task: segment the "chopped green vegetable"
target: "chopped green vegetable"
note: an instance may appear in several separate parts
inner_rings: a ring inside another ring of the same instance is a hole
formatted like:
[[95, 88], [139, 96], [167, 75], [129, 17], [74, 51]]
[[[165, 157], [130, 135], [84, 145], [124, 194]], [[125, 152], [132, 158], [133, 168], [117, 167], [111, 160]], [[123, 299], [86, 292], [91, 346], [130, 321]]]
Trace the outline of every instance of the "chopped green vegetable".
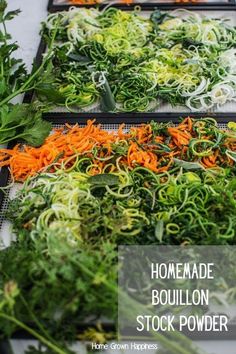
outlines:
[[[0, 252], [0, 331], [9, 336], [20, 328], [26, 329], [56, 354], [69, 353], [66, 341], [78, 339], [77, 329], [79, 324], [89, 319], [89, 326], [95, 326], [97, 319], [106, 317], [117, 322], [117, 246], [122, 244], [135, 245], [235, 245], [236, 241], [236, 176], [234, 158], [235, 138], [228, 132], [219, 130], [212, 118], [193, 120], [187, 117], [178, 125], [153, 123], [132, 128], [127, 134], [119, 130], [120, 139], [113, 133], [109, 134], [91, 123], [84, 127], [67, 128], [76, 143], [76, 131], [79, 137], [79, 146], [84, 146], [82, 138], [86, 141], [84, 155], [81, 151], [66, 157], [68, 145], [62, 145], [62, 137], [68, 142], [65, 130], [58, 135], [61, 149], [53, 158], [56, 166], [48, 166], [34, 177], [29, 177], [10, 204], [7, 214], [16, 237], [10, 248]], [[188, 339], [177, 333], [171, 333], [165, 346], [177, 354], [199, 354], [198, 349], [184, 350], [176, 344], [176, 336], [185, 344]], [[104, 338], [103, 331], [86, 330], [81, 338], [92, 340]], [[210, 144], [214, 154], [209, 156], [196, 156], [209, 149]], [[2, 125], [7, 126], [9, 112], [4, 110]], [[198, 137], [201, 143], [192, 150], [188, 148]], [[226, 281], [224, 291], [230, 295], [232, 286]], [[143, 155], [147, 167], [138, 165], [139, 159]], [[104, 146], [96, 141], [96, 136], [103, 137]], [[32, 149], [34, 158], [42, 148]], [[166, 156], [174, 160], [175, 164], [165, 161]], [[4, 288], [8, 288], [8, 298], [4, 296]], [[25, 177], [29, 163], [23, 167]], [[164, 340], [162, 334], [157, 334], [160, 342]], [[160, 171], [155, 167], [159, 157]], [[100, 174], [92, 175], [98, 166]], [[52, 135], [52, 139], [56, 148], [56, 138]], [[10, 115], [10, 122], [14, 121], [14, 116]], [[32, 354], [39, 350], [29, 349]], [[28, 152], [20, 151], [25, 157]], [[45, 146], [51, 143], [49, 137]], [[134, 149], [132, 158], [130, 147]], [[204, 163], [208, 168], [200, 168]], [[15, 115], [21, 115], [20, 109]]]
[[229, 129], [235, 131], [236, 131], [236, 122], [230, 122], [227, 124]]
[[74, 108], [90, 106], [97, 103], [103, 111], [150, 111], [156, 109], [161, 101], [170, 103], [174, 105], [185, 105], [193, 111], [206, 111], [214, 107], [219, 107], [230, 101], [234, 101], [236, 96], [235, 63], [236, 49], [235, 51], [236, 29], [223, 19], [214, 19], [194, 13], [184, 12], [163, 13], [158, 10], [151, 13], [150, 18], [146, 18], [137, 10], [127, 12], [110, 7], [101, 12], [96, 9], [73, 8], [68, 12], [63, 12], [50, 15], [43, 25], [43, 34], [47, 42], [52, 40], [53, 32], [57, 26], [58, 30], [54, 42], [54, 51], [50, 61], [50, 68], [46, 68], [41, 80], [36, 87], [40, 98], [47, 97], [55, 104], [59, 103], [57, 99], [53, 100], [49, 92], [41, 90], [41, 85], [47, 83], [49, 79], [55, 90], [63, 95], [64, 103], [70, 111]]
[[107, 185], [109, 186], [118, 185], [119, 183], [119, 177], [115, 175], [111, 174], [100, 174], [98, 175], [92, 176], [88, 178], [88, 182], [92, 185], [98, 185], [103, 186]]

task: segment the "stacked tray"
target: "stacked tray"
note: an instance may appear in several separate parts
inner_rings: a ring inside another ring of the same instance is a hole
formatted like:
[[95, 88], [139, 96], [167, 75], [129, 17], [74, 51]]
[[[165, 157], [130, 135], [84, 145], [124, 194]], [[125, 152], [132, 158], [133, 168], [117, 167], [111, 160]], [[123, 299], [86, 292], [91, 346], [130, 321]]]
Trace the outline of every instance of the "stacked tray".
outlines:
[[[102, 124], [103, 128], [109, 131], [118, 129], [118, 125], [122, 123], [126, 124], [128, 128], [152, 121], [159, 122], [170, 122], [177, 123], [181, 117], [183, 118], [189, 115], [194, 118], [211, 117], [216, 119], [220, 128], [225, 129], [229, 121], [236, 121], [236, 108], [231, 108], [228, 112], [224, 112], [224, 107], [221, 112], [193, 112], [185, 111], [180, 108], [176, 109], [175, 108], [170, 111], [170, 108], [165, 111], [149, 112], [135, 113], [137, 112], [127, 113], [120, 113], [98, 112], [94, 111], [88, 112], [69, 112], [57, 110], [45, 113], [43, 116], [45, 120], [52, 122], [54, 127], [61, 127], [64, 123], [85, 125], [88, 119], [95, 119], [97, 124]], [[234, 0], [223, 1], [213, 1], [184, 4], [188, 10], [196, 11], [208, 10], [210, 15], [214, 10], [214, 16], [218, 11], [227, 10], [234, 10], [231, 15], [234, 20], [236, 12]], [[132, 10], [138, 3], [143, 11], [152, 10], [157, 7], [166, 10], [171, 10], [180, 7], [180, 3], [174, 3], [171, 1], [149, 1], [137, 2], [128, 6], [117, 3], [113, 6], [119, 7], [128, 11]], [[13, 197], [15, 186], [5, 193], [0, 192], [1, 217], [0, 220], [0, 236], [4, 237], [6, 242], [3, 246], [8, 246], [10, 242], [9, 235], [9, 226], [6, 222], [4, 214], [8, 207], [8, 199], [10, 193]], [[70, 9], [71, 4], [65, 1], [50, 0], [48, 8], [50, 12]], [[1, 171], [0, 178], [0, 187], [6, 187], [10, 185], [11, 181], [11, 177], [8, 168], [4, 167]], [[40, 64], [47, 49], [46, 45], [42, 39], [36, 57], [36, 65]], [[204, 335], [196, 337], [193, 333], [193, 338], [199, 340], [213, 340], [222, 339], [222, 337], [216, 336], [213, 338]], [[32, 102], [35, 98], [35, 93], [33, 91], [25, 95], [24, 100], [25, 103]], [[0, 352], [4, 354], [10, 354], [9, 345], [3, 342], [0, 346]], [[23, 332], [19, 332], [12, 338], [19, 339], [27, 339], [32, 338]], [[235, 336], [230, 336], [225, 333], [225, 340], [235, 339]], [[104, 328], [113, 329], [112, 325], [104, 323]], [[87, 327], [82, 323], [79, 330], [83, 330]], [[14, 143], [7, 146], [10, 148], [14, 147]], [[235, 324], [232, 324], [232, 328], [235, 329]], [[106, 6], [105, 1], [101, 7]], [[220, 16], [223, 14], [218, 12]]]

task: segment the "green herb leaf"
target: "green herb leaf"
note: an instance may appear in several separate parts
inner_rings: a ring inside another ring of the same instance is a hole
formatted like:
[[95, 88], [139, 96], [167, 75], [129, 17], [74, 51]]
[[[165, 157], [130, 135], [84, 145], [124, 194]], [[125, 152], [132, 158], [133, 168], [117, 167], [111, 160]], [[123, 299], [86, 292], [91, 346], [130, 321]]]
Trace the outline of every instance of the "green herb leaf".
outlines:
[[227, 125], [230, 130], [236, 131], [236, 122], [229, 122]]
[[0, 0], [0, 21], [2, 21], [4, 13], [7, 7], [7, 2], [4, 0]]
[[92, 176], [88, 178], [88, 182], [93, 185], [98, 185], [102, 186], [109, 185], [107, 186], [118, 185], [119, 183], [119, 177], [113, 174], [100, 174], [98, 175]]
[[200, 169], [204, 170], [204, 167], [199, 163], [184, 161], [176, 158], [172, 159], [174, 160], [175, 164], [187, 170], [193, 170]]
[[41, 96], [41, 95], [46, 97], [49, 102], [60, 103], [64, 103], [65, 101], [65, 97], [57, 90], [56, 85], [52, 83], [48, 83], [44, 82], [45, 83], [39, 83], [36, 88], [36, 90], [37, 94]]
[[10, 11], [4, 16], [4, 21], [8, 21], [11, 20], [21, 12], [19, 9], [18, 10]]
[[42, 145], [45, 139], [49, 134], [51, 130], [51, 123], [44, 121], [41, 118], [36, 120], [32, 127], [26, 127], [24, 131], [20, 137], [26, 141], [29, 144], [33, 146], [38, 146]]
[[185, 177], [187, 182], [192, 183], [201, 183], [201, 178], [195, 173], [191, 172], [187, 172], [184, 174], [184, 178]]
[[167, 18], [165, 17], [169, 17], [170, 16], [166, 13], [162, 13], [160, 10], [156, 10], [152, 13], [151, 17], [151, 21], [155, 24], [159, 24], [158, 25], [162, 23], [163, 23], [163, 21]]
[[236, 162], [236, 152], [235, 152], [228, 150], [226, 151], [226, 155]]
[[72, 53], [68, 55], [68, 58], [74, 61], [78, 62], [82, 64], [87, 64], [91, 62], [91, 59], [85, 56], [83, 56], [79, 54]]
[[163, 238], [164, 230], [164, 224], [163, 220], [159, 220], [156, 225], [155, 228], [155, 236], [157, 240], [161, 243]]
[[28, 106], [26, 105], [17, 104], [17, 105], [12, 106], [10, 107], [6, 106], [6, 105], [0, 108], [0, 121], [1, 125], [0, 132], [4, 127], [4, 129], [19, 125], [21, 123], [25, 125], [27, 124], [27, 123], [30, 119]]
[[0, 108], [0, 143], [8, 142], [16, 138], [14, 137], [24, 139], [28, 143], [34, 146], [41, 145], [46, 137], [50, 132], [51, 128], [51, 124], [42, 120], [40, 112], [36, 111], [32, 105], [22, 104], [18, 104], [16, 105], [6, 106], [6, 105]]

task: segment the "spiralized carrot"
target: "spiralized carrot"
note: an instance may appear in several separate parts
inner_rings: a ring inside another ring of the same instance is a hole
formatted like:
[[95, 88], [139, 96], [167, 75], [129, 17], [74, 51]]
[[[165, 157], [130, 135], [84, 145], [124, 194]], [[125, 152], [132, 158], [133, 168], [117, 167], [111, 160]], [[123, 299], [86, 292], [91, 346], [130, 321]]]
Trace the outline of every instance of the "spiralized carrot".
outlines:
[[[93, 161], [94, 165], [90, 172], [92, 174], [100, 173], [108, 163], [112, 165], [110, 162], [112, 157], [116, 158], [118, 153], [121, 163], [132, 169], [139, 165], [147, 168], [156, 173], [168, 171], [172, 165], [175, 157], [188, 161], [195, 161], [199, 162], [206, 168], [211, 168], [223, 165], [231, 165], [235, 162], [225, 153], [227, 149], [231, 151], [236, 151], [236, 135], [228, 135], [218, 128], [208, 119], [195, 121], [188, 117], [177, 126], [169, 126], [156, 131], [154, 125], [146, 124], [131, 128], [129, 132], [124, 132], [124, 124], [119, 127], [118, 131], [109, 132], [94, 124], [95, 120], [89, 120], [86, 126], [81, 127], [78, 125], [71, 126], [67, 124], [62, 129], [55, 129], [42, 146], [38, 148], [27, 146], [16, 145], [13, 149], [0, 149], [0, 167], [9, 166], [12, 175], [15, 180], [22, 181], [34, 175], [48, 167], [53, 170], [55, 163], [61, 163], [68, 160], [71, 156], [70, 163], [65, 166], [70, 168], [77, 155], [88, 157]], [[218, 139], [222, 134], [226, 135], [217, 143]], [[116, 149], [120, 149], [119, 154]], [[156, 128], [159, 129], [157, 123]], [[115, 169], [114, 165], [111, 169]]]
[[4, 166], [9, 165], [13, 176], [17, 180], [23, 180], [30, 176], [32, 176], [45, 167], [50, 165], [56, 161], [57, 157], [63, 153], [63, 157], [58, 160], [60, 162], [77, 153], [83, 154], [92, 150], [96, 146], [102, 146], [106, 145], [108, 146], [116, 140], [116, 137], [114, 133], [109, 133], [98, 126], [94, 125], [94, 121], [89, 120], [86, 127], [81, 128], [77, 125], [72, 127], [68, 125], [63, 128], [54, 130], [53, 134], [48, 137], [40, 148], [35, 148], [24, 145], [22, 149], [18, 144], [12, 150], [4, 149], [0, 149], [0, 166]]

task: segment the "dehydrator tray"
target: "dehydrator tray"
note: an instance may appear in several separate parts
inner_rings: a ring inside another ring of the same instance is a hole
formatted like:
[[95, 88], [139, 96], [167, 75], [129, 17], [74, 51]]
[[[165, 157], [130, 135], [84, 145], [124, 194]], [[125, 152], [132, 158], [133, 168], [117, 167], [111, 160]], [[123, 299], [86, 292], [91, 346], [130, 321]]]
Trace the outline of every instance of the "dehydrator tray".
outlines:
[[[169, 113], [161, 114], [151, 113], [147, 114], [141, 113], [128, 113], [124, 114], [102, 113], [71, 113], [67, 114], [63, 113], [43, 113], [43, 119], [53, 123], [53, 128], [58, 128], [66, 123], [73, 124], [85, 125], [88, 119], [94, 119], [96, 123], [94, 124], [101, 124], [102, 128], [109, 131], [113, 131], [117, 130], [120, 124], [125, 123], [125, 128], [128, 129], [134, 126], [152, 121], [159, 122], [170, 122], [177, 123], [182, 118], [189, 116], [196, 119], [208, 117], [212, 117], [218, 122], [218, 126], [222, 129], [227, 128], [227, 123], [229, 122], [236, 121], [236, 113], [216, 113], [212, 114], [194, 113], [190, 114], [185, 112], [180, 113]], [[0, 188], [3, 188], [0, 191], [0, 241], [6, 230], [3, 231], [4, 216], [4, 212], [7, 208], [7, 200], [11, 190], [6, 188], [11, 182], [11, 178], [9, 170], [7, 167], [3, 167], [0, 172]], [[13, 142], [8, 145], [8, 148], [13, 148], [15, 144]]]
[[104, 8], [110, 4], [121, 9], [126, 9], [128, 8], [133, 9], [136, 5], [141, 5], [143, 9], [148, 10], [152, 10], [158, 8], [165, 10], [171, 9], [175, 9], [180, 7], [184, 7], [190, 9], [194, 9], [205, 10], [209, 9], [220, 10], [232, 10], [236, 5], [235, 0], [205, 0], [197, 1], [199, 0], [180, 1], [176, 2], [175, 0], [137, 0], [130, 4], [125, 4], [125, 1], [115, 1], [109, 0], [103, 1], [99, 4], [86, 4], [88, 5], [80, 4], [74, 4], [67, 0], [49, 0], [48, 7], [48, 12], [55, 12], [63, 10], [68, 10], [71, 6], [82, 7], [90, 7], [99, 6], [100, 8]]
[[[221, 11], [208, 9], [207, 11], [197, 10], [194, 7], [196, 13], [209, 16], [211, 18], [228, 18], [231, 24], [236, 27], [236, 4], [234, 7], [234, 11], [229, 12], [227, 11]], [[170, 103], [164, 103], [160, 101], [159, 105], [151, 112], [146, 112], [142, 113], [148, 116], [148, 115], [153, 113], [157, 114], [170, 113], [168, 112], [181, 114], [181, 112], [185, 111], [191, 113], [191, 111], [187, 107], [178, 105], [173, 107]], [[209, 112], [202, 112], [202, 114], [211, 113], [211, 114], [221, 112], [236, 112], [236, 102], [232, 101], [218, 107], [220, 108], [214, 107], [210, 109], [209, 108]], [[103, 113], [99, 102], [83, 108], [73, 108], [74, 116], [81, 113]], [[46, 44], [43, 39], [41, 39], [35, 59], [35, 66], [37, 67], [42, 63], [43, 55], [47, 52], [47, 48]], [[55, 113], [55, 117], [63, 113], [66, 113], [70, 114], [66, 108], [62, 106], [54, 106], [50, 109], [50, 113]], [[24, 102], [27, 103], [34, 101], [36, 98], [35, 91], [29, 91], [25, 96]], [[140, 14], [144, 17], [150, 17], [150, 11], [146, 11], [143, 7], [143, 3], [141, 6], [140, 4], [141, 10]], [[127, 12], [133, 9], [130, 7], [126, 7]]]
[[[111, 131], [117, 130], [121, 122], [127, 122], [124, 129], [127, 129], [152, 120], [159, 122], [164, 122], [171, 121], [175, 123], [179, 120], [180, 117], [185, 117], [186, 113], [178, 114], [166, 114], [161, 117], [152, 113], [151, 118], [147, 118], [141, 113], [138, 118], [135, 114], [131, 115], [118, 115], [114, 116], [114, 114], [93, 114], [93, 115], [85, 113], [84, 115], [77, 115], [77, 117], [69, 115], [61, 114], [54, 120], [52, 115], [45, 114], [43, 118], [50, 121], [54, 121], [53, 128], [60, 128], [65, 123], [73, 124], [77, 123], [83, 126], [86, 124], [87, 119], [96, 119], [96, 123], [102, 123], [102, 128]], [[8, 207], [9, 198], [13, 198], [20, 186], [19, 182], [12, 185], [11, 177], [8, 168], [3, 167], [0, 173], [0, 186], [5, 188], [4, 193], [1, 190], [0, 195], [0, 244], [1, 248], [9, 247], [13, 237], [11, 234], [10, 223], [6, 221], [4, 215]], [[220, 337], [218, 333], [211, 332], [213, 333], [183, 333], [190, 337], [193, 341], [231, 341], [236, 339], [236, 318], [232, 318], [229, 323], [229, 332], [224, 332]], [[218, 121], [218, 126], [222, 129], [226, 129], [229, 121], [235, 120], [236, 114], [214, 114], [216, 115], [210, 115]], [[13, 354], [10, 341], [8, 340], [2, 340], [0, 343], [0, 354]], [[31, 340], [34, 338], [24, 331], [20, 330], [15, 333], [10, 339], [11, 340]], [[105, 330], [114, 331], [114, 324], [105, 321], [101, 324]], [[78, 332], [82, 332], [89, 327], [94, 326], [91, 324], [81, 323], [78, 328]], [[200, 114], [192, 114], [191, 117], [196, 118], [204, 116]], [[11, 148], [15, 145], [13, 143], [8, 146]]]

